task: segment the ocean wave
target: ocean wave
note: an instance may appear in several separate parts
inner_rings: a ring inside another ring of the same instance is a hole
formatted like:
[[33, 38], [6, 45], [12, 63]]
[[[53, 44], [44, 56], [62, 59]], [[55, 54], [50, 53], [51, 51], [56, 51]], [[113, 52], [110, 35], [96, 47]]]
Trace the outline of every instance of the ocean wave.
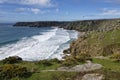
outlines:
[[55, 28], [51, 30], [50, 30], [47, 32], [43, 32], [42, 35], [35, 35], [31, 37], [22, 38], [21, 40], [14, 44], [7, 45], [0, 48], [0, 60], [1, 60], [7, 57], [12, 56], [19, 56], [24, 59], [22, 60], [31, 61], [36, 61], [46, 59], [57, 58], [61, 59], [62, 57], [62, 53], [63, 55], [62, 51], [67, 48], [68, 48], [70, 43], [69, 42], [72, 38], [76, 39], [77, 37], [76, 38], [77, 32], [75, 31], [71, 32], [67, 32], [69, 31], [64, 29], [59, 28]]

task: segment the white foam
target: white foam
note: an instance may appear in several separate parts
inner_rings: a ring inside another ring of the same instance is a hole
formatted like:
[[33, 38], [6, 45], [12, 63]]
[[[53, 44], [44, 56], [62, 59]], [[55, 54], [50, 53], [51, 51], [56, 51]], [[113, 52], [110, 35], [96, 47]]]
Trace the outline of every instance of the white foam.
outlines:
[[77, 32], [75, 31], [70, 32], [70, 31], [59, 28], [55, 28], [52, 30], [50, 30], [47, 32], [42, 33], [42, 35], [36, 35], [29, 38], [26, 38], [22, 39], [16, 43], [14, 44], [7, 45], [0, 48], [0, 60], [10, 56], [19, 56], [24, 59], [22, 60], [33, 61], [47, 59], [56, 58], [61, 59], [63, 55], [63, 50], [68, 48], [69, 47], [69, 43], [65, 43], [67, 42], [71, 39], [76, 39], [77, 37]]

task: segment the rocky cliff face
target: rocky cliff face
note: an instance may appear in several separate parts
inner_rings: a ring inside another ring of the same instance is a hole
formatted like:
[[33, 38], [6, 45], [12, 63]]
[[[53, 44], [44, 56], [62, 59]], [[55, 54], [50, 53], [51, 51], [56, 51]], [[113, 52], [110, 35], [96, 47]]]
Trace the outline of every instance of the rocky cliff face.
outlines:
[[75, 21], [70, 23], [65, 26], [64, 27], [64, 28], [72, 30], [85, 31], [107, 31], [111, 30], [115, 28], [118, 28], [119, 27], [120, 29], [119, 25], [120, 27], [120, 19], [105, 19], [107, 20], [103, 19], [105, 20], [93, 20], [79, 21]]
[[69, 52], [72, 56], [76, 57], [80, 55], [81, 54], [90, 54], [92, 56], [106, 56], [116, 53], [120, 53], [120, 35], [119, 37], [120, 33], [120, 28], [119, 30], [120, 25], [119, 27], [117, 27], [114, 29], [109, 31], [99, 32], [95, 31], [88, 33], [85, 35], [81, 37], [80, 37], [75, 41], [71, 43], [70, 48], [65, 52]]
[[63, 20], [63, 22], [55, 21], [48, 21], [34, 22], [19, 22], [14, 25], [15, 26], [21, 26], [36, 27], [49, 27], [54, 26], [63, 28], [71, 30], [76, 30], [81, 32], [92, 31], [107, 31], [115, 29], [113, 28], [118, 28], [120, 24], [120, 19], [105, 19], [107, 20], [104, 19], [102, 20], [92, 20], [78, 21], [74, 21], [68, 22], [70, 21], [66, 22], [68, 21], [64, 22]]
[[119, 37], [120, 33], [120, 19], [112, 19], [108, 20], [93, 20], [73, 22], [68, 24], [65, 28], [67, 29], [71, 29], [72, 31], [72, 29], [77, 30], [81, 32], [83, 32], [87, 33], [81, 36], [75, 41], [71, 43], [70, 48], [65, 51], [66, 52], [72, 54], [72, 56], [76, 57], [80, 55], [81, 54], [90, 54], [92, 56], [106, 56], [116, 53], [120, 53], [120, 35]]

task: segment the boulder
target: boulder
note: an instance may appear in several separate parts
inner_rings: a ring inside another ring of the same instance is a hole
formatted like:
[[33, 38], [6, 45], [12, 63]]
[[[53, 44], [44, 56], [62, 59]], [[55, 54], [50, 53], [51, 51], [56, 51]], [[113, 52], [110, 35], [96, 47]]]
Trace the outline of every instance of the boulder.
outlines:
[[104, 78], [104, 76], [99, 74], [85, 74], [82, 79], [83, 80], [103, 80]]

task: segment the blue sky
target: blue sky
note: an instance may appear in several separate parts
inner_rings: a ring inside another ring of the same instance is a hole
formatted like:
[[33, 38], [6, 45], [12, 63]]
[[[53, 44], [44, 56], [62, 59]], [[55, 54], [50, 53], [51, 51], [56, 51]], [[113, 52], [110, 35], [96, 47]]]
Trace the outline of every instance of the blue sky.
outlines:
[[5, 22], [10, 22], [27, 21], [57, 21], [63, 21], [80, 20], [95, 19], [112, 18], [120, 18], [120, 0], [0, 0], [0, 23]]

